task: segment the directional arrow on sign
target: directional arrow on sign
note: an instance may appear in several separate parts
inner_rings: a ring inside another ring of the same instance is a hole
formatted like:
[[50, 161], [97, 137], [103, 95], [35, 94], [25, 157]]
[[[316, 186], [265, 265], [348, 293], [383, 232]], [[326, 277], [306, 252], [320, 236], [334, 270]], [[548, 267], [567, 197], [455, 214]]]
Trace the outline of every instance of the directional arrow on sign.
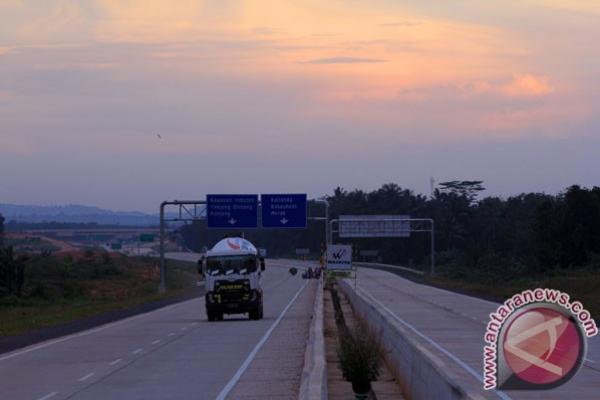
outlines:
[[289, 220], [284, 217], [284, 219], [283, 217], [280, 221], [284, 226]]
[[232, 218], [228, 220], [228, 223], [232, 225], [236, 225], [234, 224], [238, 221], [236, 219]]

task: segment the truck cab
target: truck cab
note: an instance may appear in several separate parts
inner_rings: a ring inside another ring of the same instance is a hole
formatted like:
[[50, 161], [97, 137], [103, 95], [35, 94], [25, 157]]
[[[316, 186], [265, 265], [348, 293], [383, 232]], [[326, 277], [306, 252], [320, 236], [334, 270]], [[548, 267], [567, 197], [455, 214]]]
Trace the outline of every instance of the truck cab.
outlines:
[[263, 318], [263, 294], [261, 286], [261, 274], [265, 268], [264, 258], [260, 256], [255, 246], [246, 239], [239, 237], [229, 237], [221, 240], [210, 250], [206, 252], [205, 257], [200, 261], [205, 280], [206, 295], [205, 300], [207, 316], [209, 321], [223, 320], [223, 314], [231, 314], [248, 313], [250, 319], [258, 320]]

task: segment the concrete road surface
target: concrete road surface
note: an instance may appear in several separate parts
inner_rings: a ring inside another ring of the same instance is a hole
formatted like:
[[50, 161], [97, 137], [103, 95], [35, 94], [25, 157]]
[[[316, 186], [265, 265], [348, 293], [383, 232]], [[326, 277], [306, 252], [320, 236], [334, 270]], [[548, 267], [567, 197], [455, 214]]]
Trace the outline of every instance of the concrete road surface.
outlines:
[[[433, 341], [439, 346], [454, 356], [456, 360], [448, 359], [448, 367], [456, 371], [466, 379], [472, 380], [482, 375], [482, 358], [484, 342], [484, 332], [489, 319], [489, 314], [497, 309], [499, 304], [412, 282], [389, 272], [360, 267], [357, 276], [357, 290], [364, 292], [379, 305]], [[516, 391], [498, 392], [495, 397], [506, 400], [529, 399], [552, 400], [556, 399], [595, 400], [600, 399], [600, 337], [596, 336], [589, 340], [587, 358], [582, 368], [574, 378], [563, 386], [547, 391]]]
[[[194, 299], [83, 332], [36, 345], [10, 353], [0, 355], [0, 399], [15, 400], [104, 399], [161, 399], [270, 398], [297, 399], [316, 286], [316, 281], [307, 281], [288, 273], [288, 267], [304, 265], [298, 262], [278, 260], [267, 260], [267, 269], [263, 276], [264, 302], [264, 320], [250, 322], [246, 315], [226, 317], [223, 322], [207, 322], [203, 298]], [[172, 255], [173, 258], [195, 260], [197, 255]]]

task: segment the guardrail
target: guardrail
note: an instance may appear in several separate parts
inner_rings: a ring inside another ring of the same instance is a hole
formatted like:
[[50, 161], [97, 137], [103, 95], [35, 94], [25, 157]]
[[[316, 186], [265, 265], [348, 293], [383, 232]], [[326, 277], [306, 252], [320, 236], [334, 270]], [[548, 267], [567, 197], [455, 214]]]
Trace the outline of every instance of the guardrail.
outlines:
[[360, 266], [373, 267], [378, 268], [376, 267], [385, 268], [396, 269], [420, 275], [424, 275], [424, 271], [402, 266], [393, 265], [380, 263], [358, 262], [354, 262], [354, 265]]

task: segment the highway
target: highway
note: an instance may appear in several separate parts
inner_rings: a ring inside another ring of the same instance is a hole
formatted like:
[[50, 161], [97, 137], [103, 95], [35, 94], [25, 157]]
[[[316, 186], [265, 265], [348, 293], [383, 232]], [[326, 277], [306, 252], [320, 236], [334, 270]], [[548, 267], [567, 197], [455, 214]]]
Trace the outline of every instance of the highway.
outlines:
[[[474, 390], [481, 390], [482, 358], [484, 332], [491, 312], [495, 311], [499, 304], [412, 282], [389, 272], [367, 268], [359, 268], [357, 275], [357, 291], [372, 300], [382, 312], [387, 312], [403, 325], [427, 339], [433, 350], [444, 354], [443, 358], [447, 368], [452, 369], [468, 387]], [[563, 386], [549, 391], [528, 391], [488, 392], [486, 398], [507, 400], [534, 399], [552, 400], [557, 399], [597, 400], [600, 396], [600, 338], [595, 337], [588, 340], [588, 351], [585, 363], [577, 375]], [[350, 285], [354, 285], [354, 280], [347, 280]]]
[[[298, 267], [301, 263], [281, 260], [267, 260], [267, 268], [263, 276], [265, 316], [263, 320], [251, 321], [245, 316], [228, 316], [223, 322], [207, 322], [203, 298], [197, 298], [86, 331], [35, 345], [0, 356], [0, 399], [20, 400], [99, 399], [248, 399], [263, 398], [288, 399], [297, 398], [304, 359], [305, 348], [317, 283], [289, 275], [288, 268], [293, 265]], [[196, 255], [172, 254], [171, 258], [198, 259]]]
[[[289, 266], [304, 267], [312, 264], [286, 260], [267, 260], [267, 269], [262, 277], [265, 299], [265, 319], [251, 322], [246, 316], [229, 316], [222, 322], [207, 322], [203, 298], [193, 299], [92, 329], [0, 355], [0, 399], [20, 400], [97, 399], [297, 399], [317, 286], [316, 280], [307, 281], [288, 273]], [[565, 385], [550, 391], [483, 392], [481, 380], [483, 337], [489, 315], [499, 304], [413, 282], [386, 271], [358, 267], [356, 291], [376, 304], [379, 312], [386, 313], [429, 343], [427, 351], [436, 353], [446, 369], [451, 370], [459, 383], [471, 393], [480, 393], [485, 399], [520, 400], [597, 399], [600, 392], [600, 342], [597, 337], [590, 340], [585, 364], [579, 373]], [[199, 255], [187, 253], [171, 253], [167, 258], [195, 261]]]

